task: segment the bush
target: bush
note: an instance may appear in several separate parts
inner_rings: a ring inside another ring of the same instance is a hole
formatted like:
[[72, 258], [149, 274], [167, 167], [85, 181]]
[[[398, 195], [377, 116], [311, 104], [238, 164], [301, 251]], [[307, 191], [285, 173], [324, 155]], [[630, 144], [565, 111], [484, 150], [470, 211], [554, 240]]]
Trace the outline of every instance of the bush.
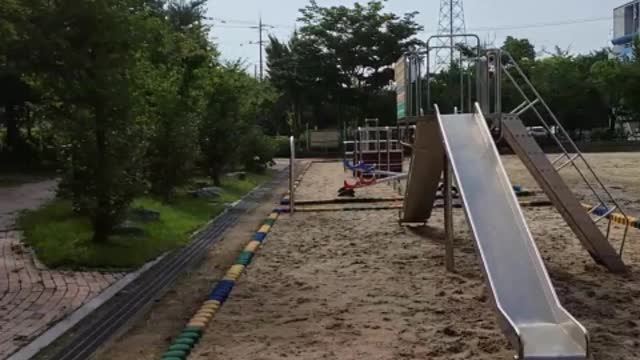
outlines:
[[617, 135], [616, 132], [609, 129], [593, 129], [591, 133], [591, 140], [594, 141], [612, 141], [617, 139]]
[[290, 148], [289, 137], [287, 136], [276, 136], [272, 138], [275, 143], [276, 148], [275, 157], [286, 157], [286, 158], [290, 157]]
[[277, 142], [271, 137], [265, 135], [259, 127], [252, 127], [246, 134], [242, 141], [244, 145], [240, 148], [239, 161], [246, 171], [261, 173], [266, 169], [266, 165], [273, 160], [277, 151]]

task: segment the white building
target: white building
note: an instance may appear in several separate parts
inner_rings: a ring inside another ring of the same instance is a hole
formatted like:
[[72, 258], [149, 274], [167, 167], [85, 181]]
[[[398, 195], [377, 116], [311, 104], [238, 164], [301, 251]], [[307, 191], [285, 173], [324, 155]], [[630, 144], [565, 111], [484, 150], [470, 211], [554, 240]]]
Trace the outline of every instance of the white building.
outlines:
[[614, 45], [613, 50], [616, 55], [623, 57], [628, 57], [632, 55], [632, 49], [635, 38], [639, 35], [640, 25], [640, 0], [635, 0], [616, 8], [613, 10], [614, 20], [614, 24], [612, 45]]

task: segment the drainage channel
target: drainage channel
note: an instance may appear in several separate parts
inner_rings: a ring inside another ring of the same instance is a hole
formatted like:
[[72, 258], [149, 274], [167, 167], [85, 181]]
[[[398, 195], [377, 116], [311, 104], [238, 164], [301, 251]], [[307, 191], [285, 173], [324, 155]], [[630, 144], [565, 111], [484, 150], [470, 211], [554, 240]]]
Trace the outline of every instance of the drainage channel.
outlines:
[[223, 233], [236, 222], [243, 214], [256, 207], [265, 198], [270, 196], [276, 186], [285, 180], [288, 170], [279, 173], [275, 179], [258, 187], [239, 202], [236, 206], [220, 215], [211, 222], [206, 229], [195, 235], [193, 241], [187, 246], [169, 255], [160, 261], [99, 308], [85, 320], [72, 329], [59, 340], [36, 356], [37, 359], [63, 360], [86, 360], [103, 344], [120, 331], [135, 318], [143, 313], [172, 286], [181, 273], [195, 264], [204, 257], [207, 248], [218, 241]]

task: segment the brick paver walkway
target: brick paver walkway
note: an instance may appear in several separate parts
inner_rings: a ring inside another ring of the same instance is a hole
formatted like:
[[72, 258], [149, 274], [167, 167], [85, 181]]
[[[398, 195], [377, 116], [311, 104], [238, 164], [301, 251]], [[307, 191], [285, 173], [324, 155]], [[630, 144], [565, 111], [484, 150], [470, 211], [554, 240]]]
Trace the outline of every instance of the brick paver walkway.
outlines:
[[124, 275], [120, 274], [89, 272], [74, 272], [52, 271], [37, 268], [30, 252], [23, 247], [20, 241], [20, 233], [13, 230], [15, 219], [20, 210], [36, 208], [55, 195], [56, 180], [47, 180], [17, 186], [0, 188], [0, 359], [4, 359], [65, 317], [80, 307]]
[[0, 232], [0, 359], [4, 359], [57, 322], [74, 311], [123, 276], [124, 274], [89, 272], [71, 272], [40, 270], [35, 266], [30, 253], [23, 248], [20, 242], [18, 232]]

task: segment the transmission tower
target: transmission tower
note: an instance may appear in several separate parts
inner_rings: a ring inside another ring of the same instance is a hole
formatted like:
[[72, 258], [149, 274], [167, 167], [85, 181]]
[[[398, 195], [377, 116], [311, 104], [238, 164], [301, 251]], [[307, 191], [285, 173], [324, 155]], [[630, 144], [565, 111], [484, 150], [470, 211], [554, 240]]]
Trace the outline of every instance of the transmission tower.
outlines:
[[[440, 5], [439, 22], [437, 34], [439, 35], [462, 34], [466, 33], [466, 29], [464, 13], [463, 0], [441, 0]], [[440, 70], [444, 67], [448, 67], [454, 59], [454, 45], [459, 42], [464, 42], [462, 38], [458, 39], [451, 39], [441, 39], [438, 44], [440, 46], [450, 46], [452, 49], [440, 49], [436, 50], [435, 67], [436, 72]]]

